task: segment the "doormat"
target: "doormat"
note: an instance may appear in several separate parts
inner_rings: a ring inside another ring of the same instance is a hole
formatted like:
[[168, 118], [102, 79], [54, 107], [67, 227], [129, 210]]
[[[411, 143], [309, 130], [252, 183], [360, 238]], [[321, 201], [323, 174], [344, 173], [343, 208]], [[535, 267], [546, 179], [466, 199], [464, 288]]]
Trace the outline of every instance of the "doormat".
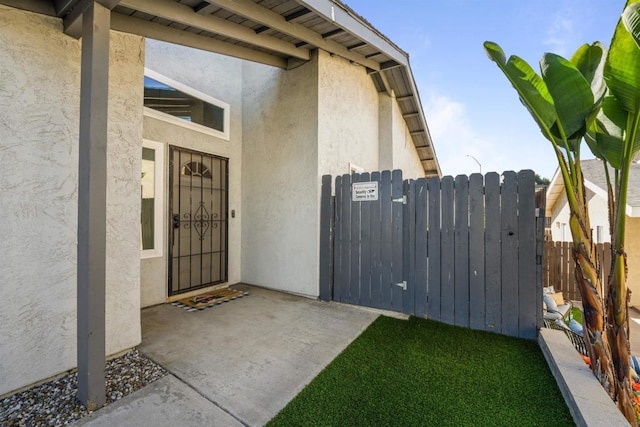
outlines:
[[184, 309], [191, 312], [195, 311], [199, 311], [249, 295], [249, 293], [228, 288], [226, 288], [183, 299], [170, 303], [173, 305]]

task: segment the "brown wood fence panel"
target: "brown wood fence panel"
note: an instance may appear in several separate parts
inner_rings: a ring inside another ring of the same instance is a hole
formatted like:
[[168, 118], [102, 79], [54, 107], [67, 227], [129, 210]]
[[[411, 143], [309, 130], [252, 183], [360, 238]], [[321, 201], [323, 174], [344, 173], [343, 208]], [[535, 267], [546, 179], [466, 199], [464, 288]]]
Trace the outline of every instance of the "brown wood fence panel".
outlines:
[[[570, 252], [563, 247], [541, 251], [542, 229], [536, 210], [534, 175], [532, 171], [496, 173], [481, 175], [435, 178], [403, 181], [401, 171], [385, 171], [368, 174], [343, 175], [335, 178], [335, 196], [331, 197], [331, 177], [322, 177], [320, 295], [322, 299], [393, 310], [425, 317], [451, 324], [533, 339], [541, 322], [541, 297], [542, 273], [548, 281], [552, 272], [568, 283], [569, 269], [561, 260]], [[370, 200], [354, 197], [353, 188], [377, 184], [377, 198]]]
[[[575, 276], [575, 266], [571, 251], [571, 242], [563, 242], [545, 241], [544, 246], [543, 269], [543, 286], [553, 286], [556, 291], [561, 291], [566, 299], [580, 301], [581, 299]], [[603, 244], [596, 244], [596, 256], [599, 261], [601, 278], [603, 281], [603, 295], [606, 295], [606, 289], [608, 278], [611, 268], [611, 243], [605, 243]]]

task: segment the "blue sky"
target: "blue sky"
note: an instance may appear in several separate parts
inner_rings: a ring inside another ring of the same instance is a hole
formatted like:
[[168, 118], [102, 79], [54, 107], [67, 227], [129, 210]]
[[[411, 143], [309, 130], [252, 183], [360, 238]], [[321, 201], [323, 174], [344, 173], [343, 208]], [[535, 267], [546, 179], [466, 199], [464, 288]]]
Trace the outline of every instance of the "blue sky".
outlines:
[[540, 0], [532, 1], [510, 0], [344, 0], [347, 4], [410, 55], [410, 61], [442, 170], [445, 175], [468, 174], [478, 171], [478, 165], [466, 155], [473, 155], [481, 162], [483, 172], [532, 169], [544, 177], [551, 178], [556, 168], [556, 161], [550, 145], [519, 101], [516, 93], [496, 66], [485, 54], [481, 44], [487, 39], [501, 44], [507, 55], [517, 54], [539, 71], [538, 61], [544, 52], [552, 52], [568, 57], [583, 43], [599, 40], [608, 46], [624, 4], [622, 0]]

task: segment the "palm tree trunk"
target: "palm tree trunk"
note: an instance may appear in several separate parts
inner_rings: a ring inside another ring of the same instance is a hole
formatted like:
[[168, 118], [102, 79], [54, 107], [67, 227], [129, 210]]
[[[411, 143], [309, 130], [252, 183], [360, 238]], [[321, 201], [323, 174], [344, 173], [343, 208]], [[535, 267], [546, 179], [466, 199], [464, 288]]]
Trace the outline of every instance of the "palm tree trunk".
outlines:
[[611, 351], [612, 361], [615, 367], [615, 399], [620, 410], [631, 425], [638, 426], [636, 411], [633, 401], [633, 394], [630, 373], [630, 354], [628, 312], [630, 293], [626, 285], [627, 271], [627, 260], [624, 248], [626, 235], [626, 214], [625, 210], [628, 190], [630, 167], [632, 161], [635, 156], [632, 152], [636, 134], [640, 120], [640, 115], [636, 115], [630, 135], [630, 143], [626, 144], [623, 160], [619, 175], [619, 181], [616, 186], [616, 193], [614, 209], [614, 222], [612, 238], [612, 267], [608, 282], [609, 286], [607, 297], [607, 332]]
[[[615, 386], [614, 369], [611, 356], [611, 352], [605, 328], [605, 315], [602, 295], [600, 295], [600, 279], [598, 262], [590, 240], [584, 233], [573, 234], [574, 243], [572, 253], [574, 259], [576, 280], [581, 296], [584, 313], [585, 341], [591, 360], [591, 369], [610, 396], [615, 400]], [[579, 221], [573, 212], [571, 221]]]
[[615, 400], [619, 409], [632, 426], [638, 426], [636, 413], [633, 402], [633, 394], [630, 375], [630, 350], [628, 328], [628, 307], [629, 295], [628, 291], [623, 305], [624, 317], [623, 324], [619, 325], [617, 324], [613, 310], [616, 306], [614, 303], [613, 287], [610, 283], [608, 297], [608, 314], [609, 324], [607, 330], [607, 334], [610, 345], [612, 362], [615, 367]]

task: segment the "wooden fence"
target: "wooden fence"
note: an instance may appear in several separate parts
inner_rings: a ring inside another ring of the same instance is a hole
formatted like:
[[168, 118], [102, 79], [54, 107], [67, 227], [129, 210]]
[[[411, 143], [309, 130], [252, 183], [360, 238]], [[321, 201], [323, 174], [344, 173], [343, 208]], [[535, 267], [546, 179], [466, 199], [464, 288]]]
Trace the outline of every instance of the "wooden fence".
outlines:
[[[575, 266], [571, 251], [572, 242], [564, 242], [544, 241], [544, 247], [543, 272], [543, 282], [544, 286], [553, 286], [556, 291], [562, 291], [566, 299], [581, 301], [581, 297], [576, 283], [575, 274]], [[605, 288], [602, 295], [606, 295], [606, 283], [611, 267], [611, 243], [596, 244], [596, 253], [600, 262], [601, 270], [601, 275]]]
[[401, 170], [338, 176], [335, 180], [335, 196], [332, 196], [332, 177], [324, 176], [322, 182], [320, 273], [320, 299], [393, 310], [425, 317], [451, 324], [526, 338], [535, 338], [541, 324], [542, 248], [544, 217], [536, 217], [534, 175], [532, 171], [493, 173], [464, 176], [410, 180], [403, 180]]

